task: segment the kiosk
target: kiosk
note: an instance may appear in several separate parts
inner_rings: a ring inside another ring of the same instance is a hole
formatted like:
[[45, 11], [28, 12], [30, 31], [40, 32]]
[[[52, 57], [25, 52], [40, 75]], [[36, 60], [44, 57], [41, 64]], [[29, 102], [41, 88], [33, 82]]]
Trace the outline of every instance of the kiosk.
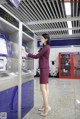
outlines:
[[[6, 46], [7, 48], [6, 55], [4, 52], [4, 59], [3, 56], [0, 56], [0, 94], [0, 112], [1, 116], [5, 116], [6, 119], [22, 119], [27, 112], [31, 110], [34, 105], [34, 71], [33, 73], [34, 65], [34, 61], [29, 58], [25, 57], [26, 58], [22, 58], [22, 46], [24, 43], [25, 41], [25, 46], [24, 46], [26, 49], [26, 46], [29, 47], [30, 51], [32, 50], [33, 51], [34, 46], [33, 41], [34, 43], [34, 33], [24, 24], [20, 21], [13, 15], [7, 10], [2, 6], [0, 4], [0, 32], [2, 35], [3, 33], [5, 37], [2, 42], [6, 42]], [[22, 63], [23, 64], [25, 62], [26, 65], [24, 70]], [[7, 39], [7, 41], [5, 40], [4, 39]], [[0, 37], [1, 38], [3, 38], [4, 37]], [[33, 35], [30, 35], [31, 34]]]

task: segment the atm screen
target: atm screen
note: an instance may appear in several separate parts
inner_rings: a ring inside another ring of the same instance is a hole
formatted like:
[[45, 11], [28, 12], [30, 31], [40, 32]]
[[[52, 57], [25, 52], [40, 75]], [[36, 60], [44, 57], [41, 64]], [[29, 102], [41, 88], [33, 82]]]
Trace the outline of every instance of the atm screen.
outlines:
[[2, 54], [7, 55], [8, 53], [7, 52], [7, 48], [5, 39], [1, 38], [0, 39], [0, 54]]

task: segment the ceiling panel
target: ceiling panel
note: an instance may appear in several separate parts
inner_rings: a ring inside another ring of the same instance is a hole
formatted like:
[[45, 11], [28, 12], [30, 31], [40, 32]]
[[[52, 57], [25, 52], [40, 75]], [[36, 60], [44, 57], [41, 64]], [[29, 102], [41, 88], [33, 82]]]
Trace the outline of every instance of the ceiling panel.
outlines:
[[[67, 16], [66, 14], [65, 5], [65, 0], [22, 0], [18, 9], [14, 7], [13, 7], [6, 2], [3, 2], [2, 5], [19, 19], [27, 25], [30, 29], [34, 31], [36, 35], [38, 35], [46, 32], [50, 34], [52, 38], [60, 37], [60, 38], [64, 36], [64, 38], [67, 34], [68, 37], [76, 37], [74, 36], [79, 37], [80, 29], [80, 0], [75, 0], [75, 3], [74, 0], [70, 0], [70, 3], [69, 1], [71, 8], [71, 15]], [[70, 21], [71, 20], [72, 27], [71, 29], [69, 28], [68, 27], [67, 21]], [[72, 35], [69, 35], [69, 30], [72, 30]]]

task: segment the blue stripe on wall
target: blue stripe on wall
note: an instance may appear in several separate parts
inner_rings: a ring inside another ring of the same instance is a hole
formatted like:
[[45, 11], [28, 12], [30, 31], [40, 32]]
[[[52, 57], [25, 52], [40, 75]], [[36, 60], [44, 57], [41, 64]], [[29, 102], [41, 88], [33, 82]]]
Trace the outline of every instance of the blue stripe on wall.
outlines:
[[[49, 45], [54, 47], [55, 46], [63, 46], [76, 45], [80, 45], [80, 39], [66, 39], [68, 40], [64, 39], [66, 40], [51, 40], [51, 44], [50, 42], [51, 45]], [[37, 43], [37, 47], [41, 47], [40, 44], [40, 40], [38, 40]]]

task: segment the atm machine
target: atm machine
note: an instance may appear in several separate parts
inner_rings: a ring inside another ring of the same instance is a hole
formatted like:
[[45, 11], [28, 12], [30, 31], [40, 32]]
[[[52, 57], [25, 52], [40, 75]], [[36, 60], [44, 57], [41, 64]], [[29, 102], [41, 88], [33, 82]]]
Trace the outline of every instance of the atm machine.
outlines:
[[[18, 117], [18, 91], [17, 80], [15, 79], [18, 79], [18, 65], [17, 67], [18, 62], [16, 61], [18, 61], [17, 54], [18, 54], [17, 52], [18, 44], [11, 40], [13, 39], [10, 39], [9, 41], [9, 37], [2, 33], [0, 33], [0, 80], [1, 82], [4, 81], [4, 84], [2, 84], [2, 88], [4, 87], [5, 89], [6, 90], [1, 90], [0, 93], [0, 98], [1, 96], [0, 103], [0, 112], [6, 112], [6, 113], [8, 117], [8, 119], [17, 119]], [[35, 73], [31, 72], [32, 66], [33, 68], [33, 60], [27, 59], [29, 58], [25, 56], [23, 52], [22, 53], [22, 98], [21, 96], [22, 100], [21, 111], [21, 115], [23, 118], [25, 114], [33, 107], [34, 103], [34, 85], [33, 74]], [[26, 45], [25, 47], [23, 44], [22, 49], [26, 50]], [[9, 85], [10, 88], [5, 87], [9, 84]], [[9, 81], [11, 82], [7, 83], [5, 82]], [[4, 97], [6, 96], [6, 101]], [[3, 105], [4, 103], [4, 107]], [[30, 68], [31, 66], [31, 69]]]
[[4, 35], [6, 34], [0, 33], [0, 77], [4, 71], [5, 72], [4, 75], [4, 76], [7, 75], [8, 71], [7, 73], [7, 67], [8, 57], [11, 57], [12, 55], [11, 47], [10, 44], [8, 36]]

